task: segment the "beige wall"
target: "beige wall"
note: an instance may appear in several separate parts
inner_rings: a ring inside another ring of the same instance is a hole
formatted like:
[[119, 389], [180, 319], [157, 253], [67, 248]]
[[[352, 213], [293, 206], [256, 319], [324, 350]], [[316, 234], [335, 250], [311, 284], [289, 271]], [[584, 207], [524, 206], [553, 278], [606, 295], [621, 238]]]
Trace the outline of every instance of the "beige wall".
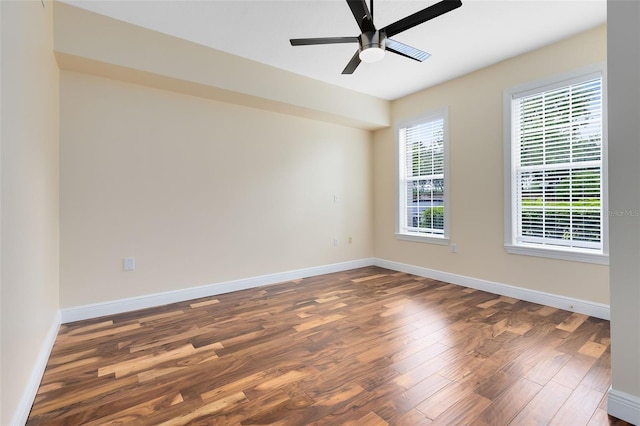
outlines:
[[1, 304], [1, 378], [2, 395], [0, 424], [8, 425], [26, 413], [20, 411], [19, 405], [42, 353], [58, 312], [58, 269], [59, 265], [58, 188], [58, 69], [53, 56], [52, 27], [52, 5], [48, 2], [44, 8], [40, 1], [2, 1], [2, 41], [1, 52], [2, 66], [1, 191]]
[[[245, 107], [63, 70], [61, 80], [61, 308], [90, 304], [371, 257], [373, 253], [371, 199], [371, 134], [367, 131]], [[122, 257], [136, 256], [136, 271], [122, 272]], [[334, 237], [339, 239], [338, 247], [333, 246]]]
[[374, 135], [374, 201], [375, 257], [441, 271], [604, 304], [609, 304], [608, 267], [604, 266], [507, 254], [503, 245], [503, 92], [510, 87], [606, 60], [606, 30], [603, 26], [596, 29], [545, 48], [514, 58], [396, 101], [392, 104], [392, 121], [414, 116], [445, 106], [449, 106], [451, 218], [451, 242], [457, 244], [457, 253], [451, 253], [450, 247], [396, 240], [395, 235], [395, 174], [394, 131], [390, 129], [376, 131]]

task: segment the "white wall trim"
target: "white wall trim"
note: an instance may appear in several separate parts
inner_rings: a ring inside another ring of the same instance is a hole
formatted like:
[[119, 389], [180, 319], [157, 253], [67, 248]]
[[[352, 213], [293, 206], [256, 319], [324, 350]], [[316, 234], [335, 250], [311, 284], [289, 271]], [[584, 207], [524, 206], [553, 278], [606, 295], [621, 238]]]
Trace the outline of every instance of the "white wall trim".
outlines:
[[608, 305], [553, 294], [470, 277], [377, 258], [367, 258], [357, 260], [265, 275], [166, 292], [62, 309], [61, 314], [61, 324], [137, 310], [252, 288], [308, 277], [349, 270], [373, 265], [395, 270], [489, 292], [584, 314], [607, 320], [610, 320], [610, 310]]
[[588, 315], [606, 320], [610, 320], [610, 309], [608, 305], [562, 296], [480, 279], [401, 263], [393, 261], [375, 258], [374, 265], [393, 270], [412, 274], [489, 292], [531, 302]]
[[610, 388], [608, 393], [607, 410], [609, 414], [632, 424], [640, 425], [640, 398], [636, 396], [628, 394], [627, 393]]
[[153, 307], [241, 290], [279, 283], [302, 278], [349, 270], [374, 265], [374, 258], [362, 259], [277, 273], [218, 283], [184, 289], [105, 302], [62, 309], [61, 314], [62, 324], [67, 323]]
[[30, 376], [19, 403], [13, 416], [11, 423], [13, 425], [24, 425], [27, 420], [45, 371], [47, 364], [61, 325], [61, 316], [59, 310], [55, 316], [48, 332], [43, 342]]

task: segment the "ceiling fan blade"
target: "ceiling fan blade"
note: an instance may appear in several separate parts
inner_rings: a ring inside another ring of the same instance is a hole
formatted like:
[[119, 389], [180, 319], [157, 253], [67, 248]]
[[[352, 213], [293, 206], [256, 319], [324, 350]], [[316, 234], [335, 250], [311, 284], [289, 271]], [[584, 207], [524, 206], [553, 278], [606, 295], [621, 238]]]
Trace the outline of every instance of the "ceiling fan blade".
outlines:
[[361, 61], [359, 57], [359, 51], [358, 49], [347, 65], [342, 72], [342, 74], [352, 74], [361, 62]]
[[442, 0], [442, 1], [406, 17], [387, 26], [382, 31], [386, 32], [387, 37], [391, 37], [413, 27], [451, 11], [461, 6], [462, 2], [459, 0]]
[[290, 39], [291, 46], [312, 45], [332, 44], [347, 43], [358, 43], [358, 37], [326, 37], [322, 38], [310, 38], [294, 39]]
[[363, 32], [376, 31], [373, 23], [373, 19], [365, 0], [347, 0], [348, 5], [351, 10], [354, 17], [361, 31]]
[[388, 38], [386, 40], [386, 50], [390, 51], [399, 55], [421, 62], [429, 58], [431, 54], [399, 42]]

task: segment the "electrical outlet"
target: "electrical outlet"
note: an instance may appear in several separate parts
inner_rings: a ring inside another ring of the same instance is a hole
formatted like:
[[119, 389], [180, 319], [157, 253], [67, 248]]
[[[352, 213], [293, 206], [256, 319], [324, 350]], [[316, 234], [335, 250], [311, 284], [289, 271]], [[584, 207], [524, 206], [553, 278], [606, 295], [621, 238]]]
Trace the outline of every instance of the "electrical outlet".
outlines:
[[453, 243], [451, 245], [451, 253], [457, 253], [457, 244]]
[[339, 239], [335, 238], [333, 240], [333, 246], [336, 247], [338, 246], [338, 240]]
[[134, 271], [135, 269], [135, 257], [126, 257], [124, 258], [123, 259], [123, 270], [126, 271]]

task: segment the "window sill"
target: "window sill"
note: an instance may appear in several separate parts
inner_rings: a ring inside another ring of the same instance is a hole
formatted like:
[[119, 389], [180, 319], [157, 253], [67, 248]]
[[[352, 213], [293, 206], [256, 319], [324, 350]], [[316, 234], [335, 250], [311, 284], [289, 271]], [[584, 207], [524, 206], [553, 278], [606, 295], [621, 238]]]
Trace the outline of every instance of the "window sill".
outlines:
[[410, 234], [396, 233], [396, 239], [408, 241], [441, 245], [449, 245], [450, 239], [447, 237], [438, 237], [423, 235]]
[[532, 256], [580, 262], [605, 265], [609, 265], [609, 256], [606, 254], [600, 254], [565, 250], [548, 248], [544, 248], [521, 246], [511, 245], [505, 244], [505, 250], [511, 254]]

